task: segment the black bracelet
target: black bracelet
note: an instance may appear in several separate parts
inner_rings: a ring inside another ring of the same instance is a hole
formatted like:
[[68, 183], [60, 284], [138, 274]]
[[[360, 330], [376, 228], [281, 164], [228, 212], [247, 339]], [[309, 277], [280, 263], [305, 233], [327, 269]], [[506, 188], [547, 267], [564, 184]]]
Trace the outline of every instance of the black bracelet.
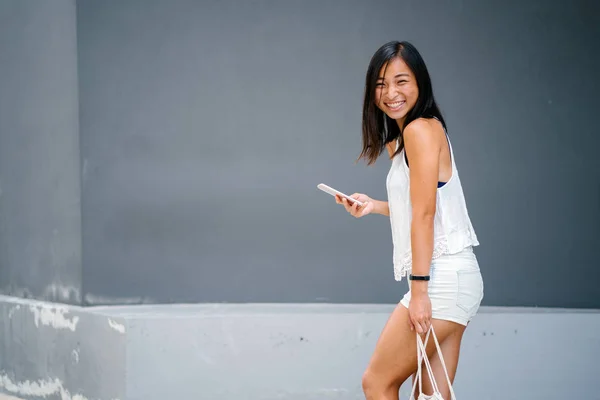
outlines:
[[423, 276], [418, 276], [410, 274], [409, 276], [409, 280], [430, 281], [430, 277], [429, 275]]

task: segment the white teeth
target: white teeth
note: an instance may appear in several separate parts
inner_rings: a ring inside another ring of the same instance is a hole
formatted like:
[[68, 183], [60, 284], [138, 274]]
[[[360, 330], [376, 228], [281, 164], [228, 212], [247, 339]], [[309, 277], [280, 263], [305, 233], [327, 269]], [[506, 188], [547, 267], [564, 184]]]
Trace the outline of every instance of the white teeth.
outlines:
[[399, 101], [401, 102], [387, 103], [387, 105], [388, 107], [393, 109], [398, 108], [403, 104], [404, 104], [404, 101]]

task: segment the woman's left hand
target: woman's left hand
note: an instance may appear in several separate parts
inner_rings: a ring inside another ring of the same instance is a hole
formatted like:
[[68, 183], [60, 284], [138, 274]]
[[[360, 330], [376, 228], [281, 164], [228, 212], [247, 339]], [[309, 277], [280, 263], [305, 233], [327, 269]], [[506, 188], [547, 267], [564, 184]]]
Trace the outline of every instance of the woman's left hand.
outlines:
[[411, 330], [415, 330], [420, 334], [426, 333], [429, 329], [431, 323], [432, 311], [431, 303], [427, 292], [422, 293], [411, 293], [411, 299], [409, 305], [409, 321]]

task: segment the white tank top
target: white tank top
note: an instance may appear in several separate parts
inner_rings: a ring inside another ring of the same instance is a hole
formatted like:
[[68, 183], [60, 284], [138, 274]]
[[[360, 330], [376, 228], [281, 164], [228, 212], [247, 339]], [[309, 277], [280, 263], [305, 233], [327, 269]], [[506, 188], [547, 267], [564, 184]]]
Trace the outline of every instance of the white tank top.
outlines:
[[[436, 212], [434, 218], [434, 246], [432, 260], [442, 255], [457, 253], [470, 246], [479, 246], [478, 240], [468, 214], [466, 204], [451, 145], [448, 137], [452, 168], [452, 176], [445, 185], [437, 189], [436, 200]], [[405, 149], [394, 157], [386, 181], [393, 245], [393, 260], [395, 280], [400, 281], [412, 268], [411, 233], [412, 208], [410, 198], [410, 191], [409, 168], [405, 160]]]

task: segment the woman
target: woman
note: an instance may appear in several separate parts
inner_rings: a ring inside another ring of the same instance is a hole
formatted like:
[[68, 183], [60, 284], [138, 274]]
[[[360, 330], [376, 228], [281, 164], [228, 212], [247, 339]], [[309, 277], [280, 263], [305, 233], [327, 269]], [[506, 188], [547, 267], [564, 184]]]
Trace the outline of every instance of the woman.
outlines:
[[[425, 64], [416, 48], [409, 43], [393, 41], [383, 45], [373, 56], [367, 71], [363, 110], [363, 145], [360, 157], [373, 164], [386, 147], [391, 159], [391, 166], [387, 178], [388, 201], [373, 200], [364, 194], [356, 193], [350, 196], [366, 204], [361, 207], [338, 196], [336, 202], [343, 205], [353, 217], [363, 217], [369, 214], [380, 214], [390, 217], [394, 249], [393, 256], [395, 280], [407, 277], [409, 289], [391, 315], [382, 332], [363, 378], [363, 389], [368, 400], [397, 399], [400, 386], [417, 371], [416, 332], [424, 336], [432, 324], [441, 346], [442, 354], [452, 383], [456, 372], [462, 336], [466, 327], [477, 311], [483, 296], [483, 283], [478, 264], [472, 248], [479, 244], [470, 220], [444, 120], [435, 102], [430, 78]], [[433, 340], [428, 340], [427, 351], [435, 379], [444, 398], [450, 399], [449, 389], [440, 359], [435, 350]], [[429, 378], [424, 370], [423, 375], [423, 393], [432, 394]]]

